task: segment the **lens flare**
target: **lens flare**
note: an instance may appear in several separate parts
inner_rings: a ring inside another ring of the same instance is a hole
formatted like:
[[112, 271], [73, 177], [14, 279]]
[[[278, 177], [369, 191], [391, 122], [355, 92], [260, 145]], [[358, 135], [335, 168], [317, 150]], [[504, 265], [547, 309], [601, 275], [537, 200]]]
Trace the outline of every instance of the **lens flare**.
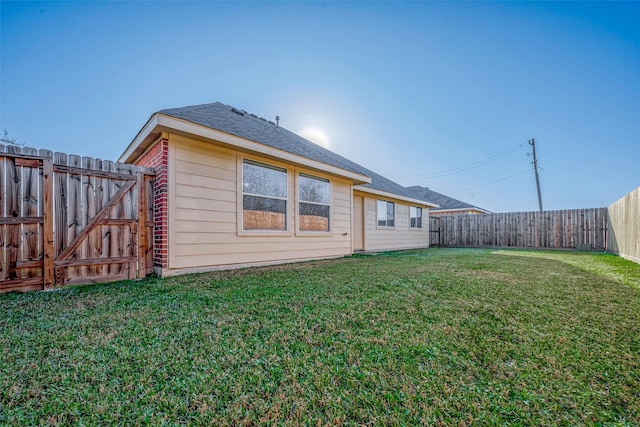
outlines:
[[330, 148], [330, 142], [328, 136], [324, 132], [319, 129], [315, 128], [307, 128], [300, 132], [300, 136], [321, 146], [325, 148]]

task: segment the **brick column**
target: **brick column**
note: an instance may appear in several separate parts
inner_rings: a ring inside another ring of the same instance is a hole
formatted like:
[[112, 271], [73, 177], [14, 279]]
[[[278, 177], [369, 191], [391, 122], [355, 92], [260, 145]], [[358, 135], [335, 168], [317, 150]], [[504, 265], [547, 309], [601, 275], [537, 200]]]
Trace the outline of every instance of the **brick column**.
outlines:
[[156, 173], [154, 181], [154, 191], [155, 195], [154, 204], [154, 220], [155, 224], [154, 231], [154, 267], [156, 274], [161, 275], [162, 269], [168, 268], [168, 159], [168, 139], [161, 137], [135, 164], [153, 169]]

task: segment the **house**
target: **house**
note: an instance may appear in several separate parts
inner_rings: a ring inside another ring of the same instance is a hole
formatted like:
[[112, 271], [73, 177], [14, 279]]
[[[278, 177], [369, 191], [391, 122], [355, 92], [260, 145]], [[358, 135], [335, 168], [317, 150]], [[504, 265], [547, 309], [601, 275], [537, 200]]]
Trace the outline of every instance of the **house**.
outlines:
[[429, 211], [429, 215], [462, 214], [486, 214], [491, 212], [489, 211], [467, 203], [434, 191], [426, 187], [418, 186], [411, 186], [406, 189], [417, 198], [434, 203], [439, 205], [439, 207]]
[[407, 189], [272, 122], [222, 103], [213, 103], [158, 111], [152, 115], [118, 160], [155, 169], [155, 208], [154, 265], [157, 273], [163, 276], [211, 270], [346, 256], [358, 251], [376, 251], [428, 247], [428, 209], [438, 205], [417, 197]]

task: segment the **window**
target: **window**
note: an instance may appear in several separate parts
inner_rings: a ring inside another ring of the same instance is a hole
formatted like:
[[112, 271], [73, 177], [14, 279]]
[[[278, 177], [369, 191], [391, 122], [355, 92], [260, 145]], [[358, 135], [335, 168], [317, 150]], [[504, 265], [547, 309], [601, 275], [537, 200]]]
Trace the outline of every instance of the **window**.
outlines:
[[286, 215], [287, 205], [287, 170], [247, 160], [243, 161], [243, 230], [269, 230], [286, 231], [287, 227]]
[[330, 231], [330, 185], [328, 180], [323, 179], [307, 175], [300, 174], [298, 182], [299, 216], [299, 227], [300, 231]]
[[413, 228], [422, 228], [422, 208], [420, 207], [411, 206], [410, 209], [410, 227]]
[[395, 213], [395, 203], [382, 200], [378, 200], [377, 205], [378, 222], [378, 226], [394, 227], [395, 223], [394, 221]]

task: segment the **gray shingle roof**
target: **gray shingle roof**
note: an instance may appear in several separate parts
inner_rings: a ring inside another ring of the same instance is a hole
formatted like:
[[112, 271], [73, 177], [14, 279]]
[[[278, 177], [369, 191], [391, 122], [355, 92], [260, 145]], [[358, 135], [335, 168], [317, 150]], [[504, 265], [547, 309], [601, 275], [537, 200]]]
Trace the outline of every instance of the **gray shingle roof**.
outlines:
[[221, 102], [161, 110], [158, 113], [187, 121], [260, 143], [271, 147], [370, 177], [373, 182], [361, 186], [409, 198], [417, 198], [408, 189], [374, 172], [312, 142], [272, 122], [222, 103]]
[[484, 209], [453, 198], [421, 186], [413, 186], [405, 188], [416, 198], [440, 205], [436, 210], [461, 209], [477, 209], [482, 211], [489, 212]]

